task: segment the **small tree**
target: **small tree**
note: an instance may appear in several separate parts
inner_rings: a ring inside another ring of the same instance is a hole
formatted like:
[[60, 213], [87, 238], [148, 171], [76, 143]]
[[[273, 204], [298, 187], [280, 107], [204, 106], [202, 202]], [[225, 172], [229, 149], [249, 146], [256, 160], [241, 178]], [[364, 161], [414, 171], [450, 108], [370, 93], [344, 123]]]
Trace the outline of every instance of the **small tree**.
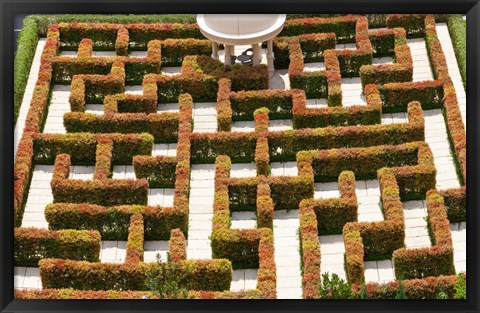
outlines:
[[148, 272], [146, 282], [147, 288], [161, 299], [184, 299], [188, 297], [188, 290], [185, 286], [185, 281], [191, 272], [191, 268], [183, 265], [179, 262], [172, 262], [170, 254], [167, 254], [167, 262], [162, 262], [159, 254], [157, 254], [157, 266], [152, 266]]
[[464, 275], [466, 275], [463, 273], [461, 273], [456, 276], [457, 280], [455, 284], [455, 293], [454, 298], [457, 299], [466, 299], [466, 280]]
[[396, 299], [408, 299], [408, 298], [405, 292], [403, 280], [399, 280], [399, 283], [395, 298]]
[[439, 289], [439, 290], [436, 294], [435, 299], [448, 299], [449, 297], [448, 298], [448, 293], [446, 292], [444, 287], [442, 285]]
[[322, 299], [354, 299], [355, 296], [352, 290], [352, 286], [350, 283], [346, 282], [342, 279], [336, 274], [332, 274], [331, 278], [329, 277], [329, 273], [323, 273], [322, 276], [322, 283], [320, 287], [319, 298]]
[[369, 297], [367, 288], [365, 282], [363, 282], [361, 286], [360, 293], [360, 299], [368, 299]]

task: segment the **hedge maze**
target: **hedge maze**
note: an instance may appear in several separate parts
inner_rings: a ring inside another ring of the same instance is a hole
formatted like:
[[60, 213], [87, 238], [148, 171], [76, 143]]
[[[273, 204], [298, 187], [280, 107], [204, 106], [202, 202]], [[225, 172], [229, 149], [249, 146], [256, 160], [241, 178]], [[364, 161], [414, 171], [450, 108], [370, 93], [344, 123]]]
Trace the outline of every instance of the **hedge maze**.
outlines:
[[[353, 284], [356, 295], [365, 280], [370, 298], [393, 299], [400, 278], [410, 299], [433, 298], [440, 289], [453, 296], [456, 274], [467, 270], [458, 266], [452, 225], [466, 221], [466, 142], [464, 121], [432, 15], [387, 15], [385, 28], [370, 28], [366, 16], [288, 19], [281, 34], [274, 40], [275, 68], [288, 70], [289, 88], [272, 88], [266, 66], [227, 66], [211, 57], [211, 43], [203, 37], [195, 24], [139, 24], [63, 23], [51, 25], [41, 57], [40, 70], [15, 160], [15, 266], [39, 269], [41, 284], [37, 289], [18, 285], [17, 298], [157, 298], [145, 285], [147, 273], [159, 264], [144, 259], [148, 242], [166, 242], [171, 261], [191, 270], [181, 283], [188, 291], [189, 298], [220, 298], [318, 298], [322, 272], [335, 272]], [[36, 172], [44, 167], [52, 169], [43, 186], [51, 199], [36, 212], [48, 227], [26, 224]], [[65, 131], [57, 133], [44, 132], [54, 87], [60, 85], [69, 87], [68, 106], [61, 119]], [[408, 42], [419, 39], [424, 40], [433, 79], [414, 81], [415, 59]], [[419, 247], [409, 244], [412, 213], [406, 206], [422, 204], [419, 230], [429, 243]], [[126, 242], [124, 257], [117, 263], [101, 261], [107, 242]], [[208, 120], [217, 131], [195, 131], [204, 122], [198, 113], [202, 104], [209, 104], [213, 112]], [[435, 134], [438, 141], [430, 139], [430, 112], [437, 112], [447, 136]], [[365, 103], [349, 103], [347, 81], [356, 81]], [[208, 246], [207, 257], [196, 258], [189, 252], [200, 236]], [[454, 172], [443, 171], [439, 151], [446, 151]], [[194, 177], [193, 170], [207, 164], [210, 180]], [[198, 222], [192, 212], [205, 206], [211, 217]], [[89, 179], [75, 178], [75, 168], [92, 168]], [[371, 279], [371, 275], [383, 275], [379, 264], [390, 263], [389, 278]], [[237, 227], [238, 216], [249, 216], [248, 227]], [[119, 166], [132, 168], [133, 173], [115, 176]], [[272, 122], [290, 120], [285, 129], [274, 129]], [[447, 175], [457, 183], [449, 187], [438, 182]], [[156, 151], [160, 147], [175, 147], [173, 155]], [[164, 202], [154, 202], [154, 192], [161, 190]], [[339, 251], [326, 253], [331, 238]], [[241, 121], [251, 127], [237, 132], [235, 125]], [[192, 188], [202, 188], [202, 197], [195, 199]], [[401, 122], [386, 122], [386, 117], [401, 116]], [[174, 196], [171, 202], [165, 200], [167, 190]], [[61, 51], [77, 51], [73, 57], [65, 55]], [[212, 204], [198, 203], [209, 196]], [[193, 226], [198, 224], [208, 225], [200, 231]], [[380, 58], [392, 60], [378, 65]], [[316, 64], [317, 70], [308, 69], [309, 64]], [[364, 208], [377, 210], [374, 216]], [[282, 244], [284, 238], [295, 245]], [[241, 280], [239, 289], [232, 284]], [[173, 76], [167, 68], [178, 71]], [[236, 171], [235, 166], [249, 170]]]

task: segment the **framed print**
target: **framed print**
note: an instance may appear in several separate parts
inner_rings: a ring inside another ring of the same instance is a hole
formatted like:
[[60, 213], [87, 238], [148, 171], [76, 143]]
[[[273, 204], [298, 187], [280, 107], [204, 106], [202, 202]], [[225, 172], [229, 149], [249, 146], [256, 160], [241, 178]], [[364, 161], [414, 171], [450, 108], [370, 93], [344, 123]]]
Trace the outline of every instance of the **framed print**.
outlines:
[[102, 1], [98, 2], [2, 2], [2, 171], [1, 312], [181, 311], [376, 312], [478, 312], [478, 94], [479, 3], [475, 1], [353, 2], [334, 2], [161, 2]]

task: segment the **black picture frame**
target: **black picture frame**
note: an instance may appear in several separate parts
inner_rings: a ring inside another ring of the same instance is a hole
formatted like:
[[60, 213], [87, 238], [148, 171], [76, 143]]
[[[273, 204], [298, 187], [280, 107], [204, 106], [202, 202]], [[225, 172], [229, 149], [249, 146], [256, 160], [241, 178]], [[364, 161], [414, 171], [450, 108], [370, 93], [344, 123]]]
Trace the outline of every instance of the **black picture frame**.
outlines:
[[[479, 312], [480, 286], [478, 269], [479, 253], [478, 181], [479, 177], [478, 164], [480, 153], [478, 122], [480, 118], [478, 107], [480, 103], [479, 93], [480, 7], [479, 0], [323, 0], [248, 0], [238, 1], [216, 0], [145, 0], [139, 1], [117, 0], [54, 0], [44, 1], [22, 0], [1, 0], [1, 47], [0, 51], [1, 67], [1, 97], [0, 114], [1, 118], [0, 155], [1, 168], [0, 183], [2, 187], [0, 215], [1, 230], [0, 245], [0, 312], [187, 312], [236, 312], [240, 311], [257, 312], [431, 312]], [[25, 14], [88, 14], [215, 13], [396, 13], [451, 13], [467, 15], [467, 111], [467, 165], [468, 171], [467, 182], [469, 189], [467, 200], [467, 300], [410, 300], [406, 301], [384, 300], [326, 300], [322, 301], [308, 300], [213, 300], [209, 301], [191, 300], [84, 300], [15, 300], [13, 284], [13, 164], [13, 62], [14, 58], [13, 41], [15, 16]]]

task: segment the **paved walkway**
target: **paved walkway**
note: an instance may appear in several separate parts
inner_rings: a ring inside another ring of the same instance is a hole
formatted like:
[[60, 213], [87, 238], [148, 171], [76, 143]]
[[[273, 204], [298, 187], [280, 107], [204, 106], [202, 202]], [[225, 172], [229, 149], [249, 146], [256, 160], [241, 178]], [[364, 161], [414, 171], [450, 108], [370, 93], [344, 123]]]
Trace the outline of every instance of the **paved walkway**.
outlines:
[[335, 235], [319, 236], [321, 261], [320, 264], [320, 275], [327, 273], [332, 274], [336, 274], [342, 279], [347, 280], [347, 276], [345, 270], [345, 247], [343, 237], [343, 235]]
[[39, 267], [14, 267], [14, 289], [42, 289], [41, 279], [39, 273]]
[[189, 203], [189, 226], [187, 246], [187, 259], [211, 259], [212, 255], [209, 236], [211, 235], [212, 229], [213, 208], [214, 190], [215, 164], [193, 164], [191, 168], [190, 194]]
[[233, 275], [232, 282], [230, 287], [230, 291], [251, 290], [256, 288], [257, 283], [258, 269], [238, 269], [233, 271]]
[[69, 101], [70, 91], [70, 85], [54, 85], [53, 87], [52, 98], [48, 110], [48, 114], [43, 133], [58, 133], [62, 134], [66, 132], [65, 128], [63, 124], [63, 117], [65, 113], [70, 112], [70, 105]]
[[194, 125], [193, 132], [217, 132], [217, 121], [216, 102], [207, 102], [205, 103], [194, 103], [193, 114], [193, 121]]
[[414, 248], [426, 248], [431, 246], [431, 242], [428, 230], [426, 219], [428, 216], [425, 200], [420, 201], [411, 201], [403, 202], [404, 215], [405, 223], [405, 244], [407, 249]]
[[395, 276], [393, 262], [392, 260], [383, 260], [379, 261], [365, 261], [365, 270], [364, 275], [366, 283], [372, 282], [381, 283], [386, 283], [395, 280]]
[[452, 235], [453, 246], [454, 250], [454, 261], [455, 269], [457, 273], [466, 272], [466, 222], [455, 224], [451, 224], [450, 227]]
[[407, 43], [410, 49], [412, 57], [413, 65], [413, 82], [419, 81], [434, 80], [430, 66], [427, 50], [424, 38], [416, 38], [414, 39], [407, 39]]
[[25, 91], [14, 130], [14, 153], [16, 159], [16, 153], [18, 148], [18, 144], [22, 136], [25, 125], [26, 118], [29, 110], [35, 87], [38, 77], [40, 66], [40, 59], [46, 42], [46, 38], [40, 38], [38, 43], [34, 57], [32, 63]]
[[440, 190], [457, 187], [460, 186], [456, 173], [455, 161], [450, 150], [450, 145], [448, 138], [445, 122], [441, 109], [430, 110], [424, 111], [425, 125], [425, 140], [429, 145], [434, 157], [434, 163], [437, 170], [436, 181], [436, 188]]
[[300, 245], [298, 236], [299, 222], [299, 210], [293, 210], [289, 211], [282, 210], [274, 212], [273, 227], [274, 234], [275, 260], [277, 271], [277, 299], [302, 299], [302, 281], [300, 267], [300, 252], [299, 254]]
[[53, 196], [50, 184], [53, 174], [54, 165], [36, 165], [34, 168], [30, 187], [22, 221], [22, 227], [26, 227], [49, 228], [44, 214], [46, 205], [53, 202]]
[[462, 118], [465, 126], [466, 124], [466, 94], [462, 79], [456, 58], [453, 46], [449, 32], [448, 27], [446, 23], [437, 23], [436, 26], [437, 34], [444, 54], [447, 61], [447, 66], [449, 75], [453, 83], [457, 97], [458, 102]]

